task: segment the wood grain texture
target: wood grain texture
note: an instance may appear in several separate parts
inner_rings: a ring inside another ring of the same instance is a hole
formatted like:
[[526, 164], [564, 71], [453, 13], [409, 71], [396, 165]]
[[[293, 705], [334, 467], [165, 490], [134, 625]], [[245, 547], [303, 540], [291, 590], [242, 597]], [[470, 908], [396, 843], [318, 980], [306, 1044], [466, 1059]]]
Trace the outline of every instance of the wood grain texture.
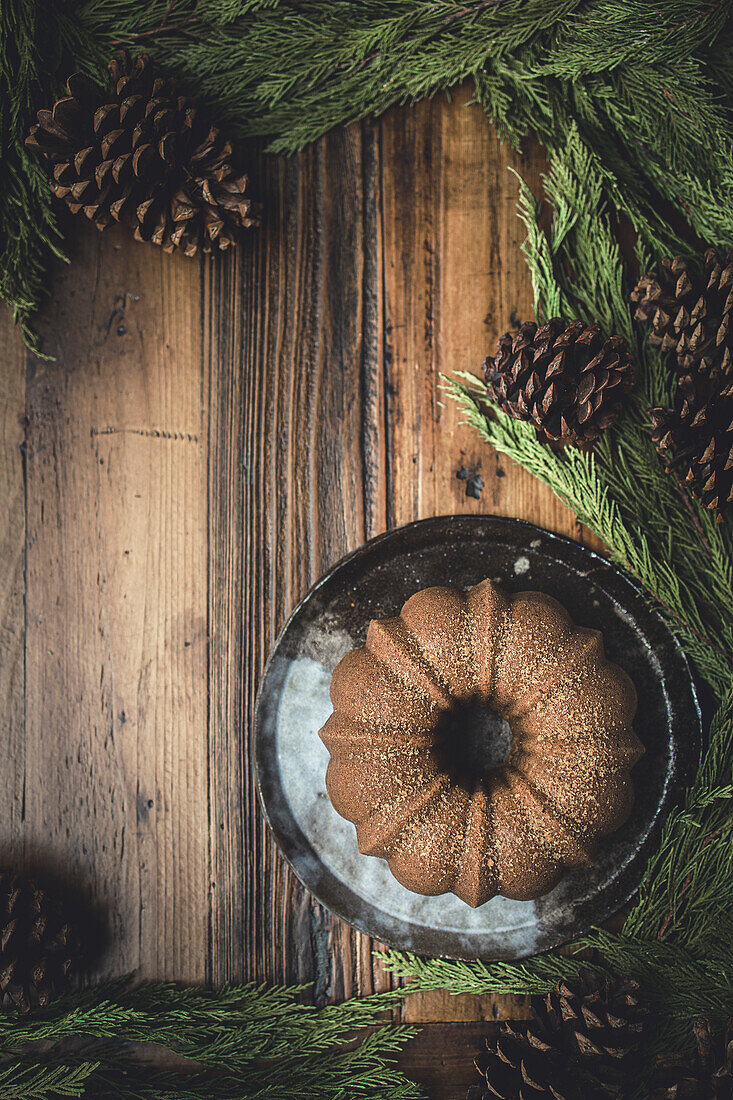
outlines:
[[[1, 794], [3, 851], [68, 876], [110, 920], [110, 945], [100, 969], [197, 980], [313, 981], [317, 1002], [389, 987], [368, 939], [330, 915], [303, 890], [277, 854], [259, 810], [249, 756], [254, 699], [263, 664], [290, 612], [316, 579], [341, 556], [386, 528], [438, 513], [489, 512], [516, 516], [583, 538], [574, 517], [540, 484], [482, 444], [441, 392], [441, 373], [478, 368], [500, 332], [531, 313], [531, 290], [523, 259], [512, 164], [536, 187], [544, 162], [531, 144], [522, 158], [501, 143], [463, 89], [449, 102], [445, 96], [330, 135], [294, 159], [256, 157], [252, 188], [266, 205], [266, 223], [232, 255], [194, 262], [78, 225], [72, 267], [58, 273], [42, 327], [56, 362], [27, 361], [14, 334], [8, 342], [0, 430], [0, 485], [11, 521], [1, 543], [0, 630], [1, 746], [11, 766]], [[523, 1013], [512, 998], [457, 998], [433, 993], [408, 1000], [405, 1019], [466, 1022]], [[468, 498], [460, 469], [482, 475], [481, 499]], [[20, 446], [28, 436], [25, 479]]]
[[[499, 334], [532, 315], [532, 288], [520, 248], [525, 232], [515, 212], [519, 184], [508, 168], [517, 170], [536, 192], [544, 162], [541, 150], [530, 144], [523, 158], [501, 143], [478, 105], [468, 105], [469, 93], [464, 87], [449, 106], [443, 98], [423, 102], [410, 112], [391, 112], [384, 121], [384, 185], [385, 263], [392, 388], [390, 408], [394, 524], [436, 514], [488, 512], [533, 520], [563, 534], [576, 532], [574, 517], [529, 474], [492, 453], [462, 421], [460, 408], [444, 396], [441, 377], [457, 370], [479, 371], [483, 358], [493, 351]], [[485, 485], [479, 500], [466, 496], [466, 482], [456, 478], [461, 468], [480, 474]]]
[[[288, 614], [322, 572], [337, 559], [386, 525], [383, 335], [379, 206], [379, 152], [376, 128], [366, 126], [333, 135], [291, 162], [264, 159], [257, 184], [268, 209], [266, 226], [232, 258], [206, 271], [211, 389], [211, 579], [213, 634], [211, 694], [212, 807], [214, 872], [212, 977], [233, 976], [287, 981], [314, 980], [316, 1000], [341, 997], [385, 984], [374, 975], [369, 944], [307, 896], [276, 854], [260, 813], [248, 759], [255, 693], [265, 659]], [[232, 316], [236, 318], [234, 339], [228, 338]]]
[[13, 329], [10, 311], [3, 310], [0, 316], [0, 345], [3, 349], [0, 377], [0, 505], [4, 519], [0, 527], [0, 748], [4, 762], [3, 781], [0, 785], [0, 861], [8, 861], [21, 845], [25, 812], [25, 749], [24, 726], [25, 700], [25, 493], [24, 470], [25, 428], [25, 352], [18, 332]]
[[200, 277], [197, 263], [132, 246], [120, 230], [103, 235], [80, 225], [71, 266], [57, 274], [52, 305], [41, 318], [46, 348], [57, 357], [53, 362], [30, 360], [27, 380], [26, 813], [23, 835], [26, 862], [58, 869], [108, 916], [111, 946], [103, 970], [196, 980], [204, 977], [208, 889], [207, 751], [206, 426], [202, 419]]

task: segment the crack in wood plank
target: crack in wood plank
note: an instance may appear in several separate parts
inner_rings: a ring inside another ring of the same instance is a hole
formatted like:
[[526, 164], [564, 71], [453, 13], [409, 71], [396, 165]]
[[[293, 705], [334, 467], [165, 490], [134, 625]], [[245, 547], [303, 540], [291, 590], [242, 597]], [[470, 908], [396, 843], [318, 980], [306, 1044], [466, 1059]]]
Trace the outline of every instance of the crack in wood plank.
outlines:
[[198, 434], [187, 432], [180, 432], [154, 427], [148, 428], [121, 426], [108, 426], [103, 428], [91, 427], [91, 437], [102, 436], [108, 436], [120, 434], [128, 434], [164, 440], [172, 440], [199, 443], [200, 438]]

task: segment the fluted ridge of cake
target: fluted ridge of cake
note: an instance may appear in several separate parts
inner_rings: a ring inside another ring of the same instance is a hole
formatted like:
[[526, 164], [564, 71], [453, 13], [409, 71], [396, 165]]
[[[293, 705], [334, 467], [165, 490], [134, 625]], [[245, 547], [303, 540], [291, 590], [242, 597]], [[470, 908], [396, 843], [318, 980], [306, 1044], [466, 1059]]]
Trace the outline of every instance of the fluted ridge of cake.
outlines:
[[[451, 890], [470, 905], [478, 906], [498, 892], [517, 900], [540, 896], [555, 885], [566, 868], [590, 865], [597, 838], [618, 828], [628, 816], [634, 799], [629, 770], [644, 750], [630, 725], [637, 705], [634, 688], [626, 673], [606, 659], [600, 632], [576, 626], [560, 603], [543, 593], [523, 592], [508, 597], [488, 579], [464, 593], [445, 587], [425, 588], [411, 597], [396, 617], [370, 622], [365, 646], [344, 657], [332, 676], [331, 691], [334, 712], [320, 733], [331, 754], [326, 785], [336, 811], [356, 824], [360, 851], [386, 858], [395, 877], [410, 889], [428, 895]], [[441, 770], [436, 754], [440, 723], [452, 708], [471, 701], [493, 707], [510, 721], [514, 741], [509, 760], [466, 788]]]

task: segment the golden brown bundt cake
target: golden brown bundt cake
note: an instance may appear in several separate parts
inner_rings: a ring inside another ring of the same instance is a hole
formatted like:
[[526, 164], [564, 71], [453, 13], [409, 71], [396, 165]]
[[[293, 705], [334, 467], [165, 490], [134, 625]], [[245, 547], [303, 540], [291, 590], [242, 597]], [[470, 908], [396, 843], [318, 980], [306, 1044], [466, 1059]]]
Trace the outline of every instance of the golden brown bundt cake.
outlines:
[[466, 593], [443, 587], [420, 590], [406, 602], [399, 617], [370, 622], [365, 646], [346, 655], [332, 674], [331, 695], [334, 711], [319, 734], [331, 753], [326, 786], [335, 811], [355, 824], [360, 852], [386, 859], [394, 876], [409, 889], [428, 896], [451, 891], [473, 907], [497, 894], [516, 899], [534, 899], [554, 888], [565, 868], [590, 866], [597, 838], [615, 831], [628, 817], [634, 800], [629, 770], [644, 751], [630, 724], [636, 711], [636, 692], [627, 674], [606, 659], [600, 632], [575, 626], [560, 603], [539, 592], [506, 595], [487, 579]]

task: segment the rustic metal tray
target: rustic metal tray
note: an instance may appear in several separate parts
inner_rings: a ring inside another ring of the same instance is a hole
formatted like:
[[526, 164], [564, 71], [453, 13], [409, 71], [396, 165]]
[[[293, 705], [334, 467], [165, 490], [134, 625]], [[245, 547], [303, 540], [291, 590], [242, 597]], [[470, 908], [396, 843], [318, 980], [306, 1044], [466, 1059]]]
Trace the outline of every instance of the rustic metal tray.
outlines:
[[[438, 517], [414, 523], [375, 538], [334, 566], [297, 607], [272, 651], [260, 688], [255, 717], [254, 760], [262, 807], [282, 853], [303, 885], [340, 918], [396, 948], [458, 958], [510, 959], [533, 954], [564, 942], [615, 913], [636, 892], [667, 812], [693, 774], [701, 753], [701, 714], [688, 664], [672, 633], [629, 577], [579, 544], [522, 521], [491, 516]], [[430, 898], [411, 893], [393, 878], [384, 860], [359, 854], [354, 827], [335, 813], [325, 791], [325, 774], [329, 756], [317, 733], [330, 713], [329, 684], [332, 671], [345, 652], [363, 643], [370, 618], [395, 614], [409, 596], [421, 588], [441, 583], [465, 589], [488, 576], [510, 591], [536, 589], [560, 599], [577, 624], [601, 629], [608, 657], [627, 670], [637, 689], [639, 704], [634, 726], [647, 751], [632, 773], [637, 797], [631, 818], [623, 828], [600, 844], [599, 859], [592, 869], [568, 873], [552, 893], [531, 903], [495, 898], [474, 910], [451, 894]]]

